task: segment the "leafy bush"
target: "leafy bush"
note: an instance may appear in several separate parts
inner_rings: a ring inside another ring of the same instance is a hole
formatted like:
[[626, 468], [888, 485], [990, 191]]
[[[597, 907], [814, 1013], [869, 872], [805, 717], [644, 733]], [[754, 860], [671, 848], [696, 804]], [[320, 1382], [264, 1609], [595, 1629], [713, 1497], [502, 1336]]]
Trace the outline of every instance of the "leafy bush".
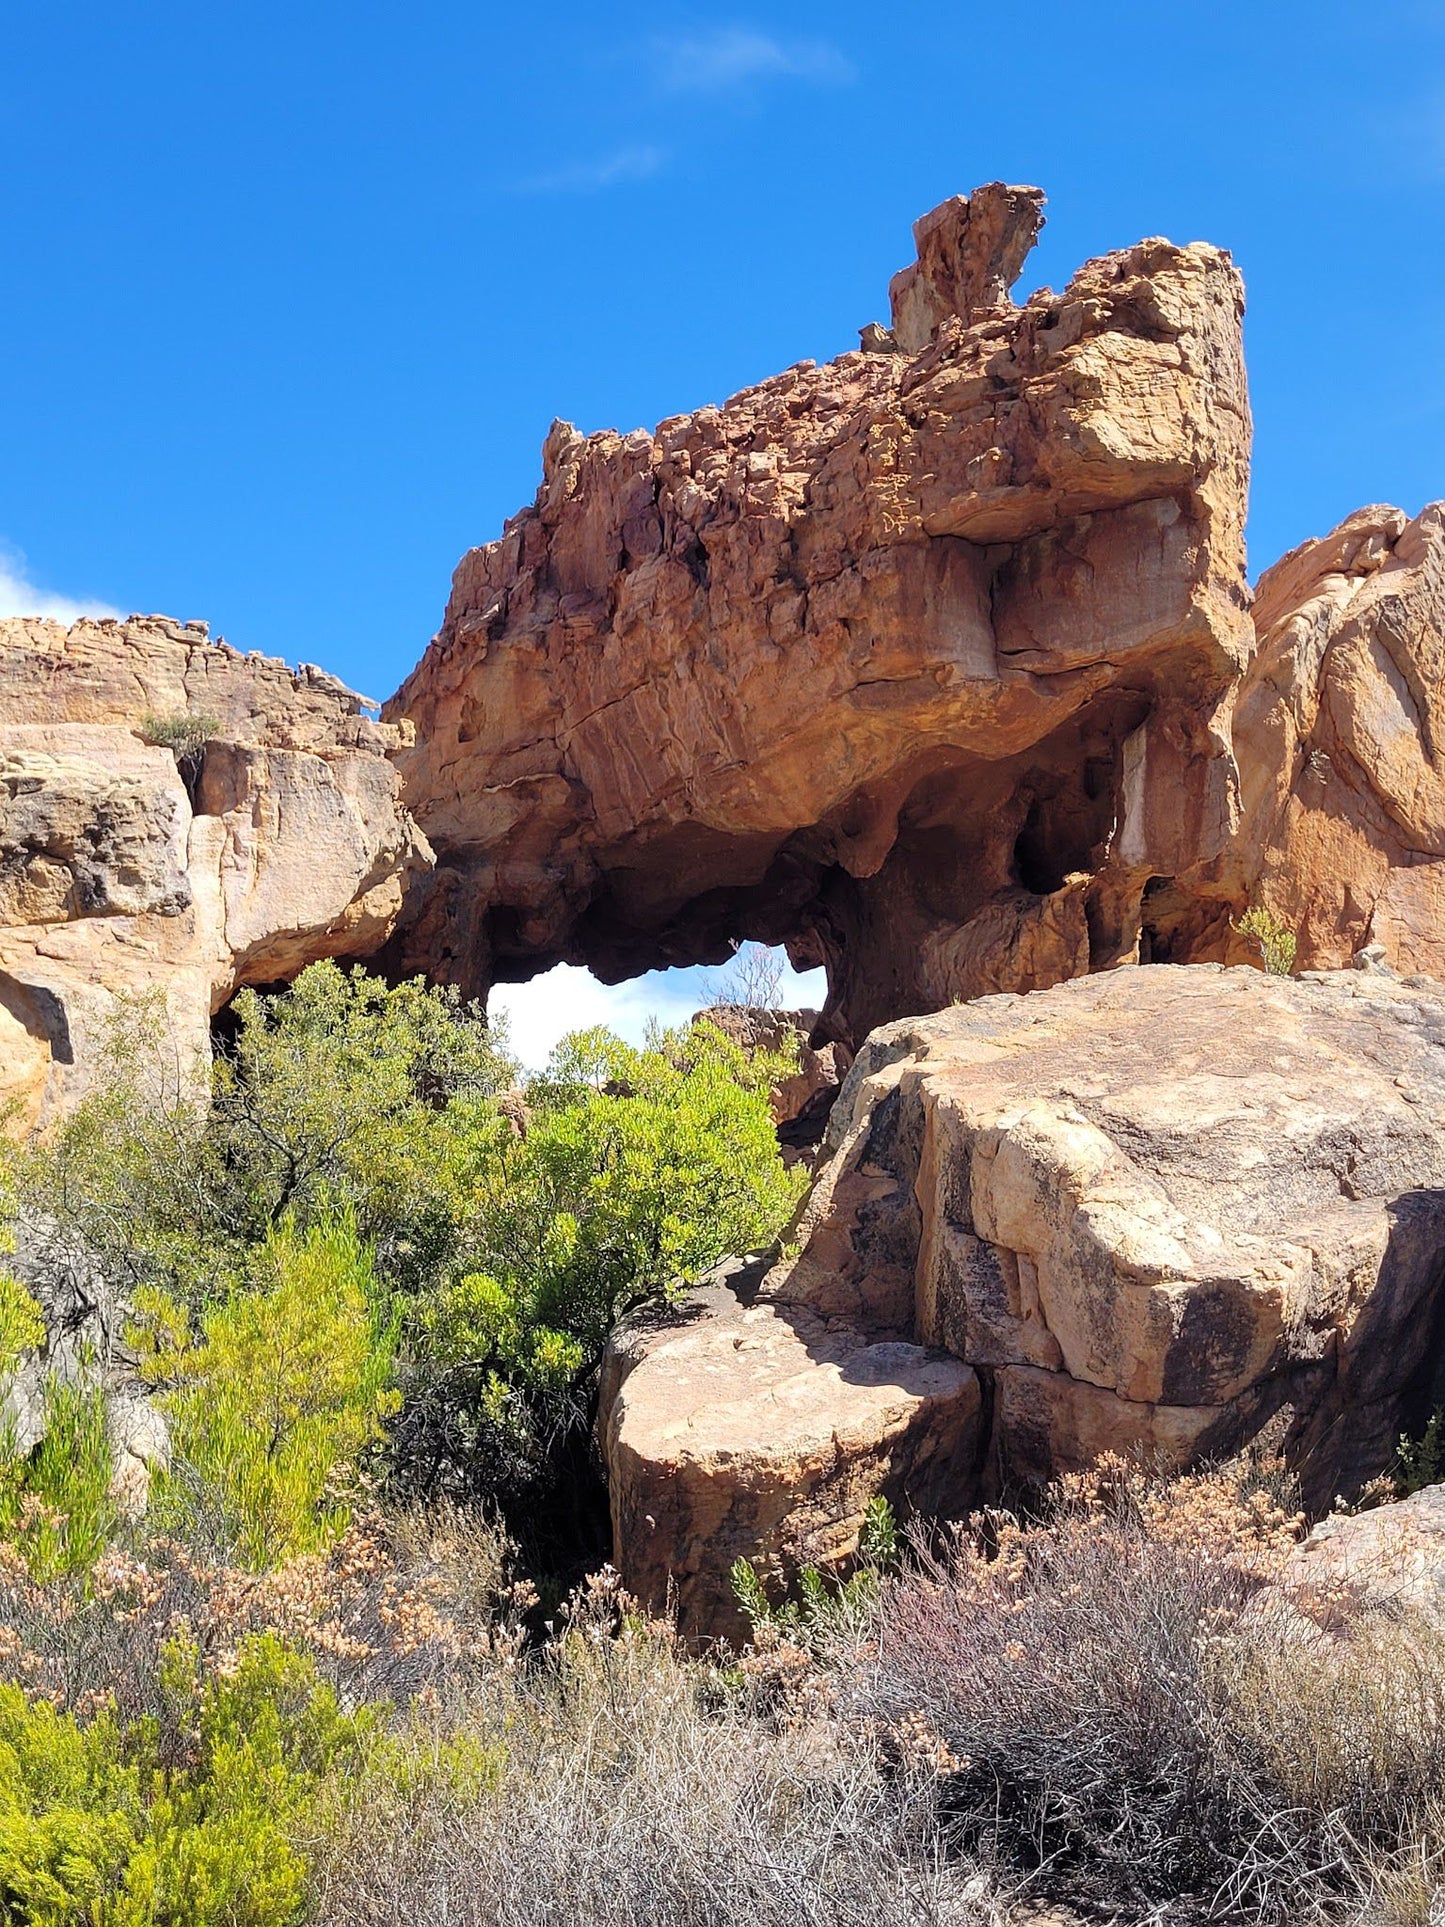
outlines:
[[1403, 1434], [1398, 1441], [1394, 1474], [1394, 1485], [1399, 1496], [1405, 1497], [1440, 1482], [1445, 1476], [1445, 1412], [1438, 1408], [1431, 1413], [1418, 1439]]
[[0, 1902], [16, 1927], [218, 1927], [291, 1927], [304, 1912], [308, 1865], [303, 1845], [323, 1782], [362, 1757], [375, 1716], [345, 1714], [308, 1659], [289, 1651], [271, 1635], [246, 1639], [225, 1674], [201, 1671], [194, 1646], [179, 1638], [165, 1650], [162, 1671], [165, 1713], [157, 1720], [122, 1727], [107, 1711], [85, 1724], [12, 1686], [0, 1686]]
[[[176, 1421], [177, 1466], [164, 1491], [172, 1519], [239, 1534], [249, 1564], [316, 1542], [341, 1518], [326, 1491], [371, 1427], [392, 1359], [406, 1403], [393, 1424], [389, 1469], [397, 1493], [499, 1498], [536, 1519], [544, 1493], [597, 1513], [585, 1444], [601, 1351], [616, 1319], [726, 1255], [773, 1239], [806, 1180], [781, 1164], [767, 1096], [784, 1061], [748, 1055], [708, 1025], [633, 1050], [602, 1031], [571, 1039], [521, 1102], [499, 1103], [517, 1070], [477, 1008], [417, 982], [392, 987], [329, 963], [311, 966], [281, 995], [239, 994], [204, 1105], [191, 1074], [161, 1051], [160, 1011], [145, 999], [127, 1007], [113, 1039], [106, 1084], [45, 1144], [22, 1151], [15, 1167], [25, 1207], [72, 1232], [149, 1326], [149, 1367]], [[349, 1265], [368, 1306], [277, 1283], [278, 1254], [298, 1266], [302, 1242], [345, 1225], [356, 1246]], [[274, 1441], [260, 1419], [268, 1399], [295, 1402], [297, 1377], [331, 1356], [353, 1390], [316, 1390], [329, 1415]]]
[[171, 750], [180, 764], [194, 763], [207, 744], [217, 733], [220, 727], [219, 719], [211, 714], [199, 712], [178, 712], [174, 713], [147, 713], [141, 720], [139, 732], [146, 743]]
[[8, 1452], [0, 1457], [0, 1535], [16, 1546], [37, 1578], [86, 1572], [108, 1543], [121, 1515], [112, 1492], [113, 1459], [103, 1387], [98, 1382], [71, 1382], [53, 1377], [44, 1388], [42, 1441], [26, 1459]]
[[1297, 952], [1297, 938], [1295, 932], [1272, 912], [1262, 906], [1251, 906], [1231, 927], [1251, 939], [1260, 957], [1263, 968], [1269, 975], [1290, 976]]
[[194, 1334], [181, 1308], [158, 1292], [142, 1295], [137, 1304], [145, 1376], [162, 1390], [159, 1401], [170, 1420], [174, 1464], [162, 1478], [155, 1499], [157, 1517], [192, 1526], [209, 1516], [222, 1543], [235, 1544], [246, 1564], [261, 1570], [297, 1553], [319, 1549], [345, 1527], [347, 1511], [331, 1497], [337, 1474], [377, 1438], [389, 1409], [392, 1332], [369, 1253], [350, 1220], [300, 1233], [285, 1219], [251, 1255], [248, 1283], [206, 1309]]
[[601, 1030], [566, 1039], [544, 1078], [530, 1086], [526, 1130], [498, 1129], [477, 1138], [467, 1262], [452, 1281], [417, 1299], [407, 1329], [411, 1348], [410, 1407], [398, 1434], [398, 1456], [417, 1486], [468, 1495], [525, 1491], [550, 1474], [559, 1440], [587, 1425], [601, 1351], [615, 1322], [644, 1301], [663, 1297], [730, 1252], [753, 1248], [775, 1238], [806, 1181], [781, 1163], [767, 1095], [777, 1067], [769, 1058], [750, 1058], [712, 1026], [702, 1025], [638, 1051]]

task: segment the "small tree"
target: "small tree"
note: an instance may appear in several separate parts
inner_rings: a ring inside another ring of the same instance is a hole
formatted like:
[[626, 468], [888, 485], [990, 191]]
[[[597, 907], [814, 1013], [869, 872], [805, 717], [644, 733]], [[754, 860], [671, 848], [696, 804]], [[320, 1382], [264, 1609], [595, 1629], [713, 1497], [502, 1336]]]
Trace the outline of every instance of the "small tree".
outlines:
[[288, 1221], [271, 1232], [252, 1261], [250, 1284], [206, 1311], [194, 1333], [179, 1307], [159, 1294], [144, 1294], [136, 1309], [144, 1375], [160, 1389], [159, 1401], [170, 1419], [175, 1465], [161, 1483], [157, 1509], [189, 1523], [212, 1522], [252, 1569], [266, 1569], [290, 1554], [321, 1549], [343, 1529], [349, 1514], [332, 1489], [338, 1474], [376, 1437], [395, 1402], [388, 1392], [393, 1338], [368, 1252], [349, 1221], [299, 1232]]

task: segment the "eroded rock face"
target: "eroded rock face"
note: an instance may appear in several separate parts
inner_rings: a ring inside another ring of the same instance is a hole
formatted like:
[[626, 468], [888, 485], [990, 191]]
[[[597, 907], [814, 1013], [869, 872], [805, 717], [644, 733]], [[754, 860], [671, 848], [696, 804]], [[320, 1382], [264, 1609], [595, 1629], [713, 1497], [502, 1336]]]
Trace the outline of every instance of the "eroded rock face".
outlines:
[[1241, 689], [1233, 730], [1244, 804], [1236, 891], [1270, 908], [1297, 933], [1302, 965], [1333, 966], [1376, 944], [1387, 961], [1401, 970], [1445, 974], [1445, 503], [1434, 503], [1412, 520], [1397, 508], [1369, 507], [1283, 558], [1259, 582], [1255, 612], [1260, 644]]
[[[0, 1106], [13, 1103], [12, 1125], [41, 1126], [77, 1101], [89, 1086], [117, 996], [161, 992], [183, 1076], [208, 1060], [209, 1017], [241, 984], [281, 981], [317, 957], [369, 955], [384, 941], [398, 913], [407, 877], [430, 859], [424, 840], [399, 800], [399, 780], [388, 758], [406, 731], [367, 719], [362, 702], [332, 677], [211, 644], [202, 626], [138, 617], [126, 623], [0, 621]], [[211, 736], [187, 784], [172, 750], [145, 742], [155, 723], [186, 716], [210, 718]]]
[[[957, 1516], [1009, 1481], [1043, 1479], [1113, 1449], [1171, 1467], [1235, 1448], [1267, 1428], [1281, 1436], [1312, 1504], [1323, 1506], [1388, 1465], [1399, 1433], [1436, 1398], [1445, 1260], [1445, 988], [1361, 971], [1287, 980], [1210, 965], [1116, 970], [1025, 997], [1003, 996], [876, 1031], [849, 1075], [829, 1127], [829, 1158], [801, 1219], [797, 1254], [765, 1277], [748, 1318], [806, 1324], [836, 1347], [899, 1346], [952, 1357], [979, 1377], [989, 1424], [957, 1432], [908, 1503]], [[627, 1496], [616, 1515], [619, 1566], [651, 1587], [669, 1556], [691, 1572], [697, 1533], [689, 1520], [667, 1547], [672, 1498], [704, 1468], [725, 1489], [733, 1440], [750, 1435], [754, 1460], [770, 1457], [772, 1378], [731, 1341], [739, 1313], [711, 1311], [686, 1337], [637, 1338], [625, 1398], [609, 1408], [604, 1441]], [[776, 1572], [786, 1565], [787, 1520], [759, 1525], [756, 1549]], [[819, 1374], [799, 1364], [792, 1399], [826, 1410], [832, 1395]], [[656, 1410], [686, 1415], [683, 1432], [660, 1433]], [[726, 1416], [713, 1384], [727, 1376]], [[846, 1556], [846, 1528], [828, 1548]], [[748, 1491], [767, 1482], [752, 1464]]]
[[1044, 290], [1016, 308], [1007, 295], [1041, 221], [1038, 190], [996, 186], [946, 203], [918, 225], [919, 260], [893, 283], [894, 333], [821, 368], [806, 362], [726, 402], [627, 436], [552, 428], [537, 502], [459, 565], [443, 628], [386, 713], [415, 723], [416, 744], [398, 753], [408, 799], [439, 858], [410, 900], [392, 962], [456, 980], [472, 991], [570, 959], [615, 979], [658, 965], [721, 960], [741, 937], [787, 942], [796, 964], [828, 964], [831, 994], [818, 1037], [856, 1046], [878, 1021], [986, 992], [1048, 984], [1137, 955], [1145, 890], [1220, 860], [1236, 823], [1227, 705], [1250, 646], [1242, 542], [1249, 421], [1240, 348], [1241, 282], [1218, 249], [1153, 240], [1086, 264], [1060, 296]]

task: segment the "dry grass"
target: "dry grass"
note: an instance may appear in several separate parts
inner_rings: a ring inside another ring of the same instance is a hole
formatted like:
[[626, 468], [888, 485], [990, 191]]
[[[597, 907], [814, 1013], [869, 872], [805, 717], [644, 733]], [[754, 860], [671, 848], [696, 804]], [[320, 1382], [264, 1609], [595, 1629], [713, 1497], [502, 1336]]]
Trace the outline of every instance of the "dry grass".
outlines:
[[889, 1772], [875, 1747], [836, 1726], [817, 1722], [784, 1730], [758, 1719], [744, 1691], [686, 1657], [665, 1628], [628, 1624], [616, 1632], [596, 1600], [539, 1663], [493, 1674], [471, 1703], [472, 1734], [502, 1759], [497, 1787], [450, 1798], [431, 1784], [420, 1798], [398, 1793], [394, 1775], [354, 1786], [321, 1852], [316, 1919], [326, 1927], [811, 1927], [984, 1927], [1005, 1917], [989, 1879], [945, 1853], [929, 1784]]
[[109, 1704], [124, 1721], [156, 1711], [161, 1650], [180, 1633], [195, 1645], [203, 1669], [225, 1666], [248, 1633], [273, 1632], [312, 1657], [350, 1703], [464, 1696], [474, 1675], [494, 1663], [511, 1662], [525, 1645], [521, 1621], [536, 1595], [513, 1576], [511, 1547], [500, 1529], [479, 1516], [443, 1507], [358, 1519], [329, 1553], [295, 1558], [269, 1573], [247, 1573], [174, 1538], [154, 1535], [106, 1552], [89, 1574], [37, 1584], [14, 1548], [0, 1544], [0, 1680], [18, 1680], [31, 1694], [82, 1715]]
[[1278, 1578], [1298, 1527], [1294, 1516], [1236, 1470], [1163, 1486], [1113, 1465], [1095, 1481], [1069, 1480], [1046, 1523], [979, 1520], [885, 1587], [871, 1628], [838, 1657], [845, 1704], [904, 1753], [938, 1760], [941, 1805], [963, 1847], [1026, 1873], [1034, 1890], [1141, 1919], [1282, 1922], [1351, 1918], [1347, 1897], [1408, 1888], [1417, 1864], [1429, 1867], [1438, 1789], [1445, 1787], [1445, 1628], [1366, 1612], [1328, 1633], [1305, 1614]]
[[1237, 1469], [1162, 1485], [1116, 1465], [1062, 1485], [1047, 1516], [1030, 1524], [994, 1513], [960, 1528], [801, 1639], [790, 1622], [771, 1625], [737, 1662], [690, 1657], [667, 1627], [640, 1622], [610, 1575], [601, 1575], [546, 1629], [502, 1534], [462, 1512], [415, 1513], [360, 1521], [331, 1554], [251, 1576], [167, 1540], [106, 1556], [89, 1580], [36, 1586], [0, 1552], [0, 1675], [81, 1714], [110, 1703], [127, 1719], [157, 1711], [157, 1662], [167, 1639], [184, 1629], [207, 1667], [223, 1668], [246, 1633], [271, 1629], [314, 1657], [348, 1703], [388, 1701], [394, 1711], [365, 1769], [330, 1787], [307, 1821], [318, 1927], [1005, 1927], [1030, 1903], [1063, 1904], [1112, 1927], [1184, 1927], [1207, 1921], [1326, 1927], [1445, 1927], [1445, 1623], [1291, 1591], [1283, 1573], [1301, 1524], [1286, 1501]]

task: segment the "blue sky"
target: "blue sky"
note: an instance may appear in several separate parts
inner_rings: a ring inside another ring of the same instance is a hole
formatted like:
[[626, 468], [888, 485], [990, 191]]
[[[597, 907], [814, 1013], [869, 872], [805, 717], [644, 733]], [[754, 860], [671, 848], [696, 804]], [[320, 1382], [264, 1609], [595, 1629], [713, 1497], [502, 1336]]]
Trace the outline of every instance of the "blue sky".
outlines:
[[246, 5], [0, 3], [0, 608], [88, 603], [205, 618], [237, 645], [321, 663], [377, 697], [394, 688], [438, 623], [454, 561], [533, 494], [548, 421], [628, 428], [723, 396], [801, 357], [838, 354], [886, 307], [887, 277], [910, 258], [909, 223], [947, 194], [999, 176], [1045, 187], [1050, 221], [1023, 283], [1060, 285], [1083, 258], [1155, 232], [1231, 246], [1250, 286], [1248, 339], [1257, 439], [1250, 550], [1256, 567], [1370, 499], [1416, 508], [1445, 489], [1445, 0], [1158, 4], [801, 4], [705, 9], [602, 3], [547, 7], [255, 0]]

